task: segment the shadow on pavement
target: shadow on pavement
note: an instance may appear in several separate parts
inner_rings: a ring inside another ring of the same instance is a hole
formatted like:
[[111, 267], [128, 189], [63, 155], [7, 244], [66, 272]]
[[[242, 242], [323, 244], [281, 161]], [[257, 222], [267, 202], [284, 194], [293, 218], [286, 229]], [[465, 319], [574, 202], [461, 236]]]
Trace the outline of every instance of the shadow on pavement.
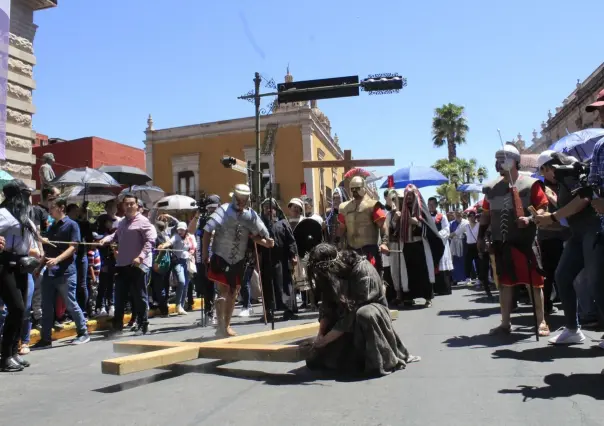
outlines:
[[496, 347], [516, 344], [520, 341], [530, 338], [531, 336], [524, 334], [513, 333], [508, 335], [498, 335], [492, 336], [487, 333], [473, 336], [458, 336], [452, 337], [442, 342], [450, 348], [464, 348], [468, 347], [487, 348], [492, 348]]
[[497, 307], [474, 309], [445, 310], [439, 311], [438, 316], [448, 316], [452, 318], [460, 318], [465, 320], [469, 320], [475, 318], [485, 318], [500, 313], [500, 309], [498, 305]]
[[[492, 355], [492, 359], [510, 359], [522, 361], [543, 362], [552, 362], [557, 359], [570, 359], [593, 358], [604, 357], [604, 351], [596, 346], [588, 348], [584, 348], [576, 346], [555, 346], [551, 345], [517, 351], [506, 349], [495, 350]], [[604, 375], [601, 383], [604, 387]]]
[[[165, 368], [168, 370], [167, 371], [149, 376], [124, 382], [93, 390], [93, 392], [96, 392], [108, 394], [116, 393], [137, 388], [141, 386], [181, 376], [190, 372], [185, 367], [190, 367], [183, 365], [176, 365]], [[201, 370], [205, 369], [209, 372], [213, 372], [218, 367], [227, 363], [228, 362], [219, 360], [216, 361], [196, 366], [194, 366], [200, 370], [198, 372], [202, 372]]]
[[589, 396], [597, 400], [604, 400], [604, 375], [600, 374], [571, 374], [567, 376], [563, 374], [551, 374], [544, 377], [544, 383], [547, 385], [542, 387], [528, 386], [518, 386], [518, 389], [503, 389], [498, 392], [501, 394], [522, 394], [525, 402], [530, 399], [544, 399], [551, 400], [557, 398], [568, 398], [577, 395], [582, 395]]
[[475, 297], [477, 298], [473, 299], [468, 302], [474, 303], [489, 304], [498, 304], [499, 300], [497, 295], [489, 296], [483, 295], [485, 296], [476, 297], [476, 295], [474, 294], [470, 294], [472, 295], [466, 295], [466, 297]]

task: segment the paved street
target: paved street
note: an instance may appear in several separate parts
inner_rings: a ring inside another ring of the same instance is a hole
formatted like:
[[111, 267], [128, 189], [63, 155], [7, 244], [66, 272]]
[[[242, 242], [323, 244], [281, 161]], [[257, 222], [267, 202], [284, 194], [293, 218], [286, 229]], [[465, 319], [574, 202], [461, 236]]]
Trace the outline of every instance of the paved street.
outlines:
[[[2, 391], [0, 410], [3, 425], [177, 425], [365, 425], [549, 425], [604, 425], [604, 356], [591, 340], [601, 337], [601, 333], [587, 332], [588, 343], [576, 348], [549, 348], [543, 339], [539, 344], [526, 328], [532, 321], [530, 307], [523, 307], [521, 316], [516, 316], [515, 323], [521, 334], [498, 338], [484, 335], [498, 320], [498, 305], [486, 302], [482, 294], [468, 289], [458, 289], [450, 296], [436, 298], [433, 308], [402, 312], [394, 325], [414, 354], [421, 355], [423, 360], [385, 378], [354, 382], [314, 379], [301, 365], [242, 362], [220, 366], [219, 362], [203, 361], [121, 377], [101, 375], [101, 361], [114, 356], [111, 343], [97, 336], [94, 341], [81, 347], [60, 346], [28, 356], [33, 365], [22, 374], [0, 376]], [[154, 319], [152, 339], [173, 340], [193, 339], [211, 335], [212, 330], [193, 327], [197, 313], [184, 317]], [[236, 328], [244, 333], [262, 330], [265, 326], [249, 322]]]

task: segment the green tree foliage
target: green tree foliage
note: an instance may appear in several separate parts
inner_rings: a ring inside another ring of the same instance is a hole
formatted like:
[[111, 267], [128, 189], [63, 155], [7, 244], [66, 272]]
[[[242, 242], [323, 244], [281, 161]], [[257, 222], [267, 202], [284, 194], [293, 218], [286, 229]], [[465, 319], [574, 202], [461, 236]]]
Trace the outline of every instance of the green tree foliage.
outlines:
[[464, 112], [464, 107], [450, 103], [438, 108], [436, 108], [432, 126], [433, 142], [434, 146], [438, 147], [447, 146], [448, 152], [448, 160], [452, 162], [457, 157], [456, 146], [466, 142], [466, 136], [469, 130], [468, 124]]
[[457, 185], [473, 182], [478, 182], [478, 175], [482, 174], [484, 180], [488, 177], [488, 172], [485, 166], [478, 166], [476, 159], [469, 159], [455, 158], [452, 162], [447, 159], [441, 159], [435, 162], [432, 167], [437, 170], [448, 178], [450, 182], [439, 186], [436, 190], [437, 194], [446, 199], [445, 208], [449, 209], [453, 207], [457, 208], [461, 205], [465, 210], [471, 201], [476, 202], [481, 194], [474, 193], [461, 193], [457, 191], [454, 181], [457, 176]]

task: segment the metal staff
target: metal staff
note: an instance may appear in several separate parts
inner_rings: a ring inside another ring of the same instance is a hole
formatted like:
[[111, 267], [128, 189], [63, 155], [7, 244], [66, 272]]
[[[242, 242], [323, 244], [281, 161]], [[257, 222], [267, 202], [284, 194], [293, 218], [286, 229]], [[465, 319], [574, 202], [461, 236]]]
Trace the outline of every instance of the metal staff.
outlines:
[[[531, 270], [532, 258], [529, 256], [525, 256], [527, 261], [528, 274], [529, 274], [530, 297], [533, 314], [535, 325], [535, 336], [537, 341], [539, 341], [539, 328], [540, 324], [538, 322], [536, 310], [536, 303], [533, 284], [532, 269]], [[510, 170], [507, 170], [508, 175], [510, 184], [510, 189], [512, 193], [512, 202], [515, 209], [513, 210], [518, 210], [522, 208], [522, 205], [517, 203], [520, 201], [517, 189]], [[505, 145], [502, 138], [500, 129], [497, 130], [504, 155], [507, 161], [507, 155], [505, 149]], [[518, 212], [515, 211], [515, 215], [518, 216]], [[518, 220], [520, 216], [516, 218]]]

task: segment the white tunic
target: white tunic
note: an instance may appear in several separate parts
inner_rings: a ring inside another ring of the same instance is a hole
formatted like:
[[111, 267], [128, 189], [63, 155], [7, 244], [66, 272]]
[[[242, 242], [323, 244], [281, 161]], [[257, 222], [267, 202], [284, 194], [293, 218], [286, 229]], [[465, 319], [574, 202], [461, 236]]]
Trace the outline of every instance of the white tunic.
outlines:
[[447, 217], [444, 215], [442, 215], [441, 224], [441, 230], [438, 232], [445, 246], [443, 255], [439, 263], [439, 271], [450, 271], [454, 269], [452, 259], [451, 251], [449, 245], [450, 226]]

